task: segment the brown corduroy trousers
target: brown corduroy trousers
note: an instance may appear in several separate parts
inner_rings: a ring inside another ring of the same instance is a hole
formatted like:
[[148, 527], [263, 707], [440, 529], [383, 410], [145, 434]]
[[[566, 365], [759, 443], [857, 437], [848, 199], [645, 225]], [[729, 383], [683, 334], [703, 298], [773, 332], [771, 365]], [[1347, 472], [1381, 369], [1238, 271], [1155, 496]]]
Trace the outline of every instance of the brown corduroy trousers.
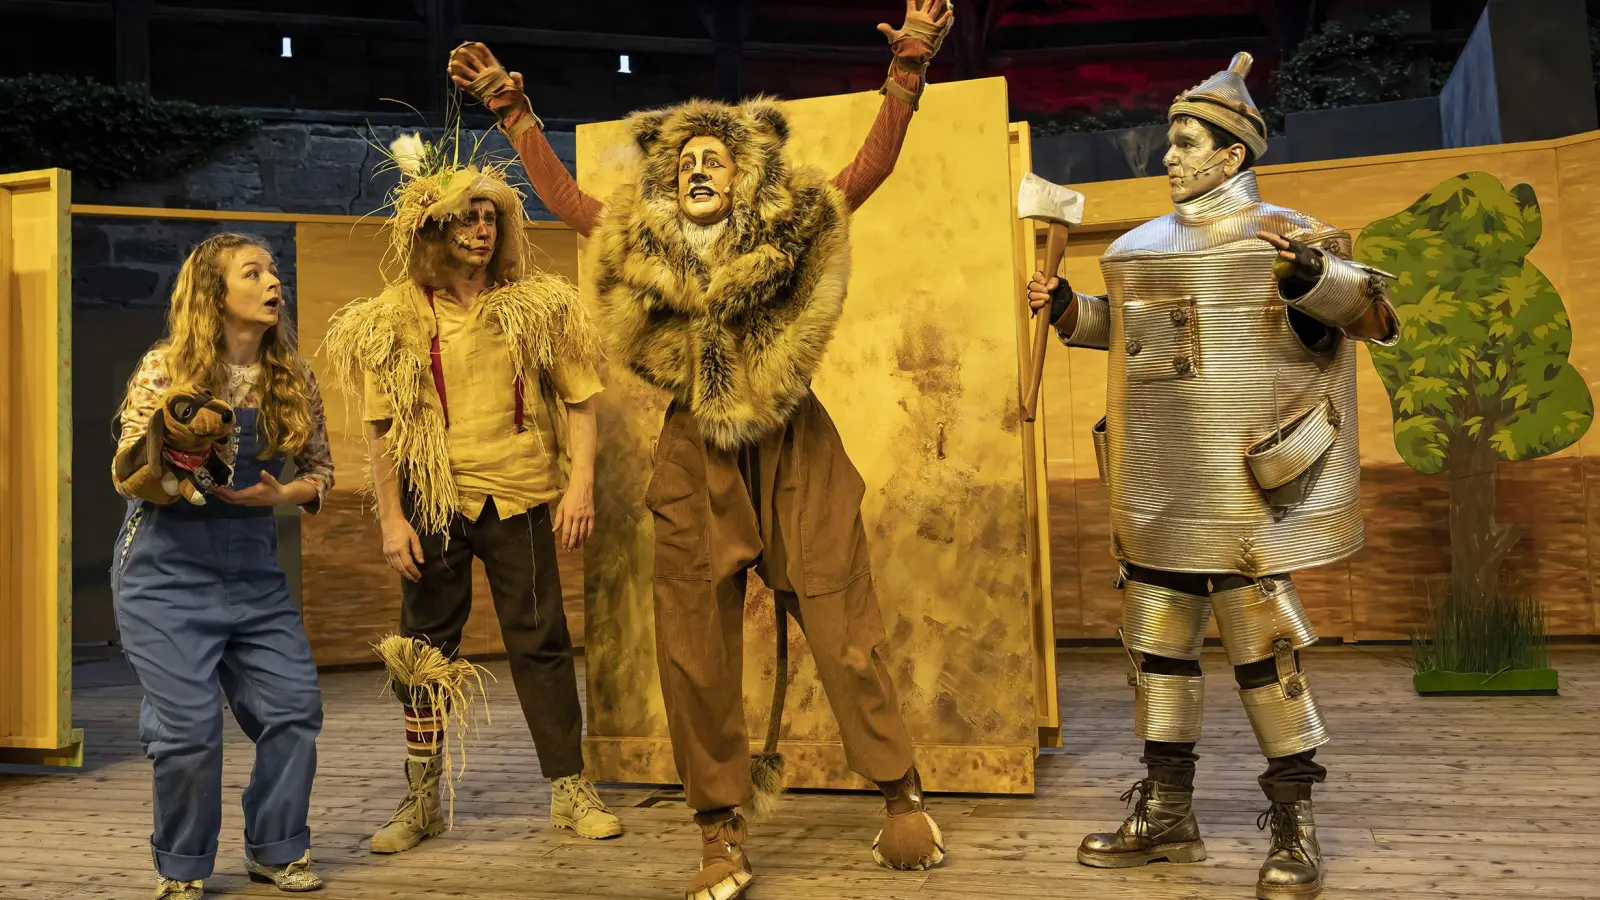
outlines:
[[743, 609], [749, 570], [753, 567], [802, 625], [841, 735], [848, 765], [858, 774], [874, 782], [896, 782], [912, 767], [913, 755], [888, 669], [886, 633], [873, 586], [860, 506], [865, 486], [845, 452], [836, 428], [819, 402], [809, 395], [782, 431], [738, 451], [724, 451], [705, 442], [690, 411], [676, 402], [668, 411], [656, 448], [655, 469], [646, 497], [655, 525], [654, 589], [658, 660], [675, 761], [690, 808], [703, 812], [746, 804], [751, 790], [748, 740], [742, 700]]

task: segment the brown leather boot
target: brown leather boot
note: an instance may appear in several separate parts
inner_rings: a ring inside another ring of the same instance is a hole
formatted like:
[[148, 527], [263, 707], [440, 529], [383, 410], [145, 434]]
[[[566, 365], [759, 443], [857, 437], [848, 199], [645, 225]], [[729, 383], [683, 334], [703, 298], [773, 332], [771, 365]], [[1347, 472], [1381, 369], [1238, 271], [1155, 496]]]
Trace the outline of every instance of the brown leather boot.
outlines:
[[913, 767], [899, 781], [878, 783], [886, 798], [886, 823], [873, 842], [874, 859], [881, 865], [898, 870], [925, 870], [939, 864], [945, 855], [942, 833], [925, 808], [919, 772]]
[[753, 880], [753, 870], [743, 850], [747, 835], [745, 819], [734, 810], [730, 809], [708, 813], [697, 813], [694, 817], [702, 832], [702, 854], [700, 870], [690, 882], [685, 891], [685, 900], [729, 900], [745, 892]]
[[1116, 832], [1091, 834], [1082, 841], [1077, 855], [1080, 863], [1091, 867], [1110, 868], [1138, 867], [1157, 861], [1180, 863], [1205, 860], [1205, 850], [1192, 809], [1192, 790], [1165, 785], [1146, 779], [1137, 783], [1120, 797], [1126, 804], [1136, 793], [1138, 797], [1133, 813]]
[[1317, 838], [1311, 800], [1307, 799], [1291, 803], [1274, 803], [1258, 820], [1258, 828], [1271, 829], [1271, 850], [1258, 875], [1257, 894], [1258, 900], [1310, 900], [1320, 895], [1323, 884], [1323, 863]]

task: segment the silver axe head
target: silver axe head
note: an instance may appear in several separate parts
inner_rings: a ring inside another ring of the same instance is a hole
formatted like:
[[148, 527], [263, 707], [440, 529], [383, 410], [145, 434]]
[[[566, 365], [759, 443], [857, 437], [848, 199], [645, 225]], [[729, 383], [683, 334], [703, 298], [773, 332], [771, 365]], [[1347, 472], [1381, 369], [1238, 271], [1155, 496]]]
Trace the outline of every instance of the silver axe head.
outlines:
[[1070, 226], [1081, 225], [1085, 198], [1076, 191], [1050, 182], [1030, 172], [1026, 175], [1020, 184], [1017, 201], [1018, 219], [1033, 219]]

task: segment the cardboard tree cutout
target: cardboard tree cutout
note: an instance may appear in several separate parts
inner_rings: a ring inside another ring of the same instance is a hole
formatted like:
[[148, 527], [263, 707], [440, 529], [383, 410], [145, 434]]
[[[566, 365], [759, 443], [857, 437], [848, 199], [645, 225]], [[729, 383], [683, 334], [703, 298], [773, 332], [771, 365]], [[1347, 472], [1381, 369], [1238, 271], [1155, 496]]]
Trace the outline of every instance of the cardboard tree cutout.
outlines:
[[1499, 461], [1529, 460], [1552, 454], [1577, 442], [1590, 426], [1594, 406], [1584, 379], [1568, 361], [1573, 333], [1561, 298], [1549, 279], [1526, 258], [1541, 237], [1542, 218], [1533, 187], [1521, 183], [1509, 191], [1492, 174], [1466, 173], [1443, 181], [1403, 211], [1366, 227], [1355, 244], [1356, 259], [1396, 275], [1389, 292], [1401, 320], [1401, 336], [1394, 347], [1371, 346], [1373, 361], [1391, 399], [1396, 449], [1407, 463], [1423, 474], [1447, 472], [1450, 479], [1451, 597], [1469, 603], [1495, 598], [1502, 563], [1521, 535], [1518, 526], [1496, 523], [1495, 475]]

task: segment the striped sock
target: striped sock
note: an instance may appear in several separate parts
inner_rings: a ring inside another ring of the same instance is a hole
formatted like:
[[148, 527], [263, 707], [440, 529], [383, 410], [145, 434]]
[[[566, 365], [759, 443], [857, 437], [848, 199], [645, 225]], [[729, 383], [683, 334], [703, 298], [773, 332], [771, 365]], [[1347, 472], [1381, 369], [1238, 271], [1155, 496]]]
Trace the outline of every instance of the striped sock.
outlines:
[[406, 737], [409, 758], [421, 761], [428, 761], [438, 756], [442, 750], [443, 740], [443, 718], [431, 709], [420, 709], [405, 705], [404, 712]]

